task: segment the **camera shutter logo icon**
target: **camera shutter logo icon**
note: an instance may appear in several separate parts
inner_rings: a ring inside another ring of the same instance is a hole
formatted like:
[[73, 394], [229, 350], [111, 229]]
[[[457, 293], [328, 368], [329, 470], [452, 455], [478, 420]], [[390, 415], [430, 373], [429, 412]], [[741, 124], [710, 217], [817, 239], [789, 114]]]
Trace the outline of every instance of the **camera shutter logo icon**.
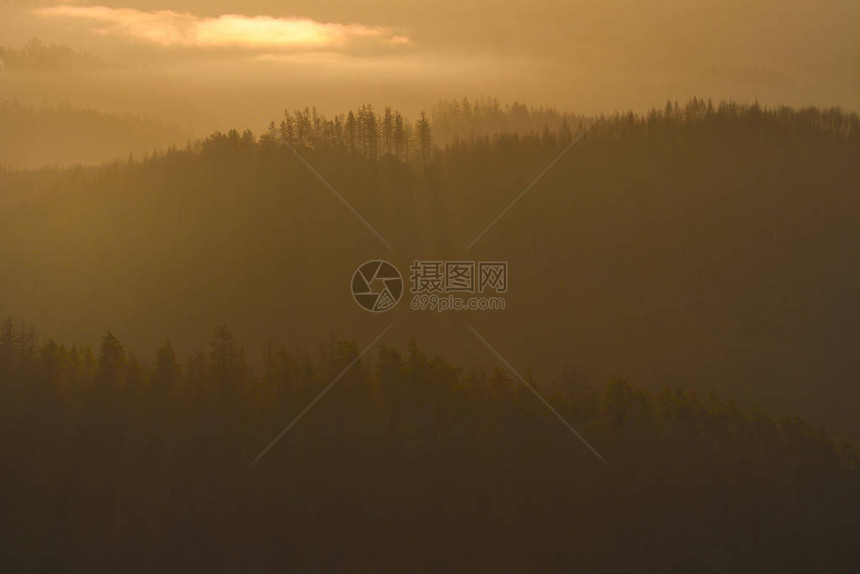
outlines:
[[400, 299], [403, 293], [403, 280], [397, 268], [389, 262], [374, 259], [363, 264], [353, 273], [351, 288], [352, 295], [358, 305], [368, 311], [379, 313], [384, 312], [394, 307]]

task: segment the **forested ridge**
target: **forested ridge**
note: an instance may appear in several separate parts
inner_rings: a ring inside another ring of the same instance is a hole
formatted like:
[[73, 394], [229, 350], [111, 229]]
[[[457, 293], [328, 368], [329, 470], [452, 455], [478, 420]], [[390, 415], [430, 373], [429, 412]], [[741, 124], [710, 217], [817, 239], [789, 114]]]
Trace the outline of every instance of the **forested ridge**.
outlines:
[[748, 412], [715, 395], [703, 397], [675, 385], [650, 393], [619, 378], [591, 387], [562, 371], [552, 394], [544, 382], [528, 377], [610, 463], [606, 468], [510, 373], [467, 371], [424, 352], [415, 340], [402, 350], [383, 345], [364, 357], [253, 467], [255, 457], [361, 350], [356, 343], [332, 338], [312, 351], [269, 347], [258, 360], [250, 359], [230, 329], [218, 327], [205, 347], [182, 359], [167, 341], [150, 357], [135, 357], [112, 333], [105, 334], [96, 349], [63, 345], [25, 325], [6, 320], [0, 329], [0, 430], [3, 562], [12, 571], [249, 571], [464, 571], [786, 572], [837, 571], [857, 558], [860, 464], [855, 444], [796, 419]]
[[[332, 331], [367, 342], [381, 330], [354, 304], [347, 290], [349, 277], [361, 262], [385, 256], [405, 273], [414, 258], [508, 260], [512, 279], [506, 311], [471, 317], [515, 365], [548, 379], [565, 362], [592, 383], [622, 374], [650, 389], [676, 380], [704, 392], [716, 387], [750, 408], [758, 405], [778, 413], [797, 412], [857, 436], [858, 283], [860, 184], [857, 115], [839, 110], [773, 108], [696, 99], [647, 113], [590, 118], [486, 100], [441, 102], [430, 115], [414, 117], [368, 106], [330, 117], [307, 109], [287, 112], [256, 137], [251, 131], [218, 133], [188, 146], [92, 168], [0, 172], [0, 253], [4, 267], [0, 279], [4, 313], [28, 317], [65, 340], [90, 345], [107, 327], [138, 349], [154, 349], [168, 333], [182, 354], [206, 340], [211, 324], [230, 324], [256, 354], [269, 340], [287, 346], [315, 344]], [[462, 365], [486, 368], [459, 316], [419, 317], [401, 304], [402, 339], [421, 332], [429, 348]], [[574, 140], [585, 134], [468, 254], [464, 248]], [[306, 161], [397, 249], [391, 254], [302, 162]]]
[[0, 0], [0, 574], [460, 574], [860, 574], [860, 0], [633, 1], [217, 0]]
[[[231, 130], [179, 148], [96, 167], [0, 172], [0, 291], [4, 313], [32, 317], [52, 339], [12, 320], [0, 326], [0, 555], [10, 571], [151, 571], [836, 572], [858, 561], [860, 466], [856, 444], [837, 430], [856, 431], [858, 228], [858, 116], [838, 110], [795, 110], [695, 100], [648, 113], [589, 118], [484, 101], [444, 103], [417, 119], [368, 106], [331, 118], [309, 109], [286, 113], [260, 135]], [[463, 326], [463, 316], [414, 314], [403, 303], [385, 316], [398, 326], [355, 365], [254, 465], [253, 461], [358, 355], [383, 326], [352, 302], [347, 285], [358, 263], [383, 256], [405, 271], [415, 257], [508, 260], [511, 271], [507, 310], [467, 316], [609, 463], [607, 467]], [[576, 144], [471, 252], [464, 247], [574, 140]], [[390, 254], [303, 163], [307, 162], [397, 248]]]

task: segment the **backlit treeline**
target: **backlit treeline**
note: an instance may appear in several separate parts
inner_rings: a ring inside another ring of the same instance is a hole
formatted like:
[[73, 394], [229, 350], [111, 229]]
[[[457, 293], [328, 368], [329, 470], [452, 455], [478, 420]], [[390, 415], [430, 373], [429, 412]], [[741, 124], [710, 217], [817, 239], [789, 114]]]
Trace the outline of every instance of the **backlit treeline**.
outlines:
[[[756, 103], [742, 104], [732, 101], [722, 101], [716, 104], [709, 100], [693, 98], [683, 105], [668, 100], [663, 109], [655, 108], [644, 114], [630, 112], [592, 117], [560, 112], [553, 108], [530, 108], [519, 102], [504, 106], [495, 98], [480, 98], [473, 101], [466, 98], [460, 100], [442, 100], [434, 106], [431, 115], [421, 112], [414, 124], [398, 111], [386, 106], [380, 114], [370, 104], [362, 105], [355, 111], [328, 117], [311, 108], [285, 112], [281, 120], [272, 122], [259, 139], [260, 144], [269, 145], [284, 141], [294, 147], [349, 154], [372, 160], [388, 155], [402, 161], [425, 165], [431, 158], [434, 148], [456, 147], [508, 140], [513, 137], [550, 145], [567, 144], [576, 134], [588, 128], [594, 132], [594, 136], [627, 137], [672, 126], [685, 125], [717, 128], [728, 127], [739, 122], [764, 129], [785, 130], [801, 133], [816, 131], [854, 139], [860, 138], [860, 119], [857, 114], [836, 108], [821, 109], [810, 107], [798, 110], [785, 106], [765, 108]], [[230, 132], [230, 138], [240, 137], [238, 132]], [[250, 132], [245, 132], [244, 138], [254, 138]]]
[[431, 152], [432, 142], [430, 123], [426, 113], [422, 112], [413, 126], [400, 112], [386, 107], [382, 114], [377, 114], [371, 105], [363, 105], [355, 112], [351, 111], [329, 118], [319, 114], [315, 108], [286, 112], [280, 123], [271, 122], [267, 132], [260, 137], [261, 144], [285, 142], [292, 146], [355, 155], [374, 160], [384, 155], [392, 156], [401, 161], [409, 162], [411, 156], [420, 168], [425, 164]]

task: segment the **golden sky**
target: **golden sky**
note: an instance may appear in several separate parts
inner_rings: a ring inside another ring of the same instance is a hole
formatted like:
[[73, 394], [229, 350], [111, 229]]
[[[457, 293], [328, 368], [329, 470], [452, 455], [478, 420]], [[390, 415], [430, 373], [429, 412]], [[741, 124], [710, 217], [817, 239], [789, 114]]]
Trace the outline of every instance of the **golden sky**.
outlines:
[[408, 43], [408, 37], [395, 35], [384, 27], [332, 22], [318, 22], [305, 17], [277, 17], [262, 15], [221, 14], [215, 17], [199, 16], [192, 13], [169, 10], [143, 10], [131, 8], [113, 8], [105, 6], [79, 6], [65, 4], [34, 9], [32, 13], [39, 17], [64, 21], [83, 21], [93, 34], [122, 40], [135, 40], [167, 48], [182, 47], [201, 48], [228, 47], [255, 50], [346, 49], [353, 40], [364, 38], [383, 39], [393, 44]]
[[[31, 37], [84, 50], [121, 68], [113, 77], [66, 78], [62, 86], [45, 78], [13, 81], [6, 73], [0, 81], [0, 96], [49, 101], [66, 99], [78, 104], [153, 112], [166, 117], [194, 117], [211, 124], [252, 121], [234, 100], [242, 93], [261, 115], [286, 107], [314, 105], [335, 111], [362, 101], [417, 110], [441, 98], [487, 95], [591, 113], [661, 106], [667, 98], [685, 100], [693, 96], [790, 105], [837, 105], [860, 110], [860, 40], [860, 2], [841, 0], [600, 0], [437, 1], [391, 0], [206, 1], [130, 0], [79, 1], [0, 0], [0, 44], [19, 48]], [[146, 99], [140, 92], [141, 82], [149, 88]]]

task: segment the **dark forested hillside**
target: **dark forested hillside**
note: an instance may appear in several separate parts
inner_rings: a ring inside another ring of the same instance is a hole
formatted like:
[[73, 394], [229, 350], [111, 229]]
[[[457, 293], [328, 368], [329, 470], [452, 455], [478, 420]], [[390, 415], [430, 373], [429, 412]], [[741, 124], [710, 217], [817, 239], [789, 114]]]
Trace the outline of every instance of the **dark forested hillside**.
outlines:
[[[107, 327], [136, 349], [155, 349], [169, 333], [180, 352], [191, 352], [217, 323], [232, 325], [255, 357], [269, 342], [289, 348], [312, 345], [334, 332], [367, 342], [386, 324], [357, 307], [347, 291], [353, 270], [368, 259], [386, 258], [405, 271], [414, 258], [508, 260], [511, 284], [505, 312], [439, 315], [413, 312], [403, 303], [390, 314], [399, 321], [392, 333], [402, 342], [418, 332], [432, 353], [439, 352], [458, 364], [486, 368], [497, 363], [463, 326], [464, 318], [486, 333], [513, 364], [549, 382], [564, 363], [585, 383], [622, 375], [651, 390], [671, 382], [732, 395], [744, 405], [782, 413], [797, 412], [857, 436], [858, 362], [860, 211], [858, 116], [837, 110], [772, 108], [695, 100], [647, 114], [584, 118], [515, 106], [501, 110], [493, 103], [442, 103], [434, 116], [405, 117], [395, 111], [365, 107], [345, 115], [327, 118], [311, 110], [289, 112], [256, 138], [251, 132], [218, 133], [185, 148], [94, 168], [0, 173], [0, 303], [5, 313], [28, 317], [69, 341], [91, 345]], [[482, 230], [586, 128], [591, 128], [473, 248], [466, 249]], [[391, 253], [309, 169], [305, 160], [396, 249]], [[438, 144], [436, 127], [451, 143]]]
[[467, 371], [426, 353], [413, 341], [402, 351], [385, 345], [359, 361], [303, 419], [254, 465], [256, 455], [360, 352], [356, 343], [332, 339], [313, 352], [269, 348], [255, 368], [230, 330], [218, 328], [200, 351], [181, 358], [168, 341], [151, 356], [135, 356], [110, 332], [94, 350], [41, 339], [28, 327], [7, 322], [0, 329], [0, 506], [0, 554], [8, 571], [243, 572], [271, 571], [692, 572], [789, 572], [834, 571], [857, 560], [860, 465], [856, 445], [818, 430], [799, 418], [777, 419], [739, 409], [733, 402], [672, 386], [648, 393], [619, 378], [589, 388], [564, 374], [562, 389], [549, 399], [610, 463], [605, 467], [520, 383], [500, 369], [487, 373]]
[[860, 560], [860, 88], [857, 0], [736, 2], [513, 0], [506, 1], [194, 0], [0, 0], [0, 574], [254, 573], [851, 574]]

